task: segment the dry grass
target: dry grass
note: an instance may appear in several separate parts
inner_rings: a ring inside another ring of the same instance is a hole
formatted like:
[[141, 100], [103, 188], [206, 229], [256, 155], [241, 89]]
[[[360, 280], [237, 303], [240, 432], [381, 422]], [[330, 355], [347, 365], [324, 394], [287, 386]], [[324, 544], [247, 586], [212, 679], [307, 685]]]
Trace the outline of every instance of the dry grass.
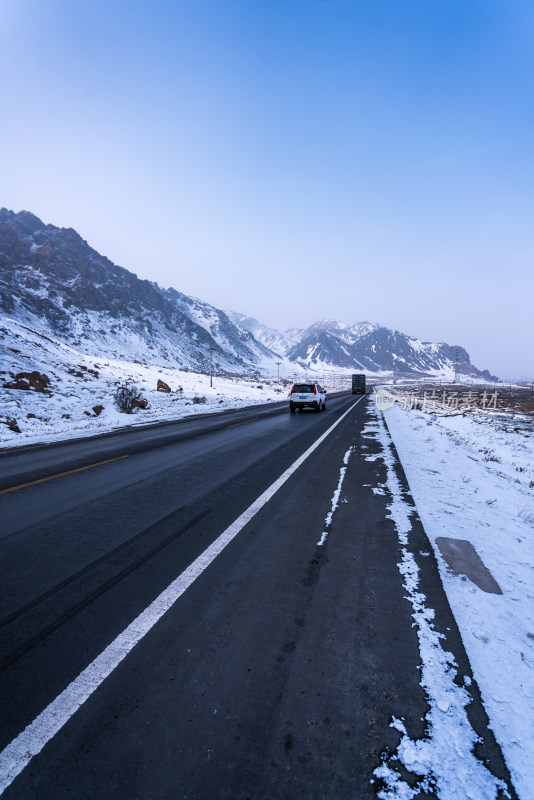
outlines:
[[518, 509], [518, 517], [527, 524], [534, 525], [534, 507], [531, 503], [527, 503]]
[[[385, 386], [388, 391], [399, 397], [403, 397], [410, 407], [428, 411], [434, 410], [440, 413], [461, 414], [484, 409], [483, 397], [486, 392], [486, 406], [488, 411], [509, 414], [520, 414], [534, 419], [534, 390], [530, 384], [525, 386], [502, 384], [461, 385], [456, 384], [424, 383], [426, 384]], [[495, 391], [497, 395], [496, 402], [492, 402]]]

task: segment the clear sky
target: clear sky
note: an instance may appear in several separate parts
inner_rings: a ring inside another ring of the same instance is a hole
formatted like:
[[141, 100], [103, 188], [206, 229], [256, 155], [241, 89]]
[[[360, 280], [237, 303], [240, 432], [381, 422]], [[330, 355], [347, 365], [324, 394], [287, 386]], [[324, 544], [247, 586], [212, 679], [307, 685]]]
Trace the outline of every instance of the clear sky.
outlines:
[[55, 225], [75, 228], [97, 250], [140, 276], [197, 296], [217, 306], [247, 313], [276, 328], [303, 327], [322, 317], [354, 322], [368, 319], [428, 340], [465, 345], [476, 365], [502, 376], [534, 376], [534, 3], [530, 0], [171, 0], [2, 0], [0, 7], [0, 204], [16, 211], [27, 209]]

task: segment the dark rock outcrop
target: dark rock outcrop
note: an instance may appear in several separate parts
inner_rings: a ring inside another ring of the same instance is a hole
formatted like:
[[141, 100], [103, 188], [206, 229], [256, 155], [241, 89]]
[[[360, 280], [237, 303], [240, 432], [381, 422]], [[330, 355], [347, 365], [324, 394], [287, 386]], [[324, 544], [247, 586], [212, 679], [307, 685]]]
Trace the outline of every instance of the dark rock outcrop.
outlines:
[[170, 393], [171, 392], [171, 388], [169, 387], [167, 383], [160, 379], [158, 379], [157, 384], [157, 391], [166, 393]]
[[30, 390], [32, 389], [37, 392], [44, 393], [49, 392], [50, 380], [46, 374], [42, 374], [37, 371], [30, 372], [20, 372], [13, 376], [13, 380], [4, 384], [4, 388], [24, 390]]

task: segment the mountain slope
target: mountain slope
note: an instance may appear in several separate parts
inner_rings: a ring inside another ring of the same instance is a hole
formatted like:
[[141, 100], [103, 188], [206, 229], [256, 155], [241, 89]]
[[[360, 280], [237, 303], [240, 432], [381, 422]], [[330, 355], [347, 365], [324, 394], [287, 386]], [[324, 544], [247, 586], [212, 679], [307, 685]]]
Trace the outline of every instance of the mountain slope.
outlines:
[[126, 361], [204, 371], [212, 368], [219, 372], [249, 374], [279, 374], [292, 377], [302, 370], [325, 371], [364, 371], [381, 377], [392, 376], [453, 378], [457, 350], [460, 373], [472, 379], [490, 380], [490, 374], [473, 366], [466, 351], [460, 347], [424, 342], [375, 323], [363, 322], [348, 324], [323, 318], [304, 330], [296, 328], [281, 333], [244, 314], [222, 311], [200, 300], [144, 280], [99, 254], [75, 230], [46, 225], [29, 211], [15, 212], [2, 208], [0, 212], [0, 312], [33, 329], [61, 339], [79, 352]]
[[0, 311], [19, 320], [28, 322], [66, 340], [81, 351], [148, 363], [159, 363], [201, 370], [208, 368], [211, 348], [214, 368], [230, 371], [253, 371], [265, 363], [274, 362], [275, 356], [243, 329], [237, 326], [220, 310], [171, 289], [165, 290], [116, 265], [89, 246], [76, 231], [45, 224], [29, 212], [14, 213], [2, 208], [0, 214]]
[[397, 331], [392, 331], [376, 324], [364, 323], [348, 326], [336, 322], [337, 328], [322, 321], [304, 331], [302, 339], [286, 353], [288, 358], [310, 369], [320, 369], [333, 366], [373, 373], [390, 373], [400, 377], [415, 377], [432, 376], [450, 379], [454, 376], [456, 358], [458, 354], [458, 370], [460, 374], [473, 379], [496, 380], [487, 370], [481, 371], [471, 364], [468, 353], [464, 348], [441, 343], [425, 342]]
[[255, 339], [277, 355], [284, 357], [291, 347], [299, 341], [303, 331], [299, 329], [292, 329], [283, 333], [275, 329], [269, 327], [261, 323], [256, 319], [246, 315], [231, 311], [227, 311], [228, 316], [233, 322], [249, 332]]

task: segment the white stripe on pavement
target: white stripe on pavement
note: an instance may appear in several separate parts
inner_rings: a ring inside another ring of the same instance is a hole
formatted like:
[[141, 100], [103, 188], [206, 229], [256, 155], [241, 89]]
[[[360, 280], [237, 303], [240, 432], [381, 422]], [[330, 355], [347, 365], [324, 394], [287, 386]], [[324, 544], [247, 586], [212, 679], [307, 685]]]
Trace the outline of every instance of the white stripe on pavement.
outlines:
[[0, 795], [6, 789], [28, 764], [66, 723], [135, 646], [146, 635], [165, 613], [270, 499], [276, 492], [342, 421], [365, 396], [363, 395], [324, 433], [186, 569], [90, 664], [0, 753]]

